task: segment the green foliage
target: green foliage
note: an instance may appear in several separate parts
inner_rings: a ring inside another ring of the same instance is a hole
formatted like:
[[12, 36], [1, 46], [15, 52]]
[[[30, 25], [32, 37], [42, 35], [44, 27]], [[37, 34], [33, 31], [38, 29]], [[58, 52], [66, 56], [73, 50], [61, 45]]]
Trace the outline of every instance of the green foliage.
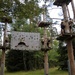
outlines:
[[[10, 51], [7, 53], [6, 60], [6, 69], [9, 71], [13, 71], [26, 70], [24, 71], [32, 70], [36, 69], [43, 68], [43, 54], [40, 52], [35, 52], [21, 51]], [[35, 24], [30, 24], [32, 25], [28, 24], [27, 23], [25, 20], [26, 19], [17, 19], [13, 25], [14, 30], [16, 31], [20, 31], [23, 32], [21, 31], [26, 32], [40, 32], [41, 33], [42, 32], [41, 29], [37, 28], [34, 27], [36, 27]], [[17, 61], [18, 63], [16, 63], [16, 59]], [[21, 54], [18, 53], [22, 52], [21, 53]], [[22, 62], [18, 62], [20, 61], [22, 61]], [[13, 59], [12, 61], [10, 60]], [[17, 52], [17, 56], [16, 54]], [[22, 59], [19, 59], [20, 58]], [[17, 60], [18, 59], [20, 60]], [[12, 65], [13, 64], [15, 65]]]
[[[41, 70], [30, 71], [24, 72], [26, 71], [14, 72], [16, 73], [12, 72], [14, 73], [10, 72], [12, 73], [6, 72], [5, 71], [5, 75], [44, 75], [44, 70], [43, 69]], [[50, 68], [49, 71], [49, 75], [68, 75], [68, 72], [66, 71], [58, 70], [58, 68], [56, 67], [54, 68]]]
[[34, 1], [36, 0], [31, 0], [24, 3], [23, 4], [18, 1], [15, 0], [15, 5], [14, 12], [14, 16], [21, 18], [31, 19], [31, 21], [34, 17], [39, 15], [39, 12], [41, 12], [41, 8], [39, 8], [37, 1], [38, 0]]
[[[12, 9], [13, 7], [12, 11], [14, 11], [10, 13], [12, 13], [12, 15], [14, 22], [12, 25], [12, 30], [16, 31], [27, 32], [40, 32], [41, 34], [42, 37], [44, 33], [44, 29], [42, 28], [37, 28], [36, 24], [38, 20], [37, 21], [38, 17], [42, 11], [41, 7], [40, 9], [37, 2], [37, 0], [25, 0], [25, 3], [22, 3], [18, 0], [12, 0], [14, 1], [14, 5], [12, 5]], [[20, 51], [11, 51], [11, 50], [7, 53], [6, 58], [6, 67], [8, 71], [13, 71], [24, 70], [28, 71], [26, 70], [32, 70], [36, 69], [43, 68], [44, 63], [43, 58], [43, 53], [41, 52], [34, 52]]]
[[57, 58], [58, 54], [56, 50], [51, 50], [49, 53], [49, 61], [50, 67], [54, 67], [58, 65], [57, 62], [58, 61]]
[[8, 16], [12, 6], [12, 4], [10, 0], [0, 0], [0, 17], [7, 16]]
[[68, 66], [67, 64], [69, 63], [67, 63], [68, 59], [66, 46], [63, 46], [63, 43], [61, 41], [59, 44], [58, 55], [59, 53], [58, 60], [59, 69], [63, 70], [67, 70]]
[[12, 50], [8, 52], [6, 56], [6, 67], [8, 71], [17, 71], [25, 69], [24, 68], [23, 65], [24, 67], [23, 60], [23, 52], [21, 51], [15, 51], [17, 50], [13, 51]]
[[[37, 0], [36, 1], [34, 0], [29, 0], [31, 1], [27, 0], [27, 2], [23, 3], [22, 3], [18, 0], [0, 0], [0, 17], [7, 16], [5, 17], [11, 16], [16, 19], [17, 18], [21, 18], [19, 19], [24, 18], [33, 20], [34, 17], [40, 15], [38, 14], [42, 12], [42, 11], [41, 7], [40, 9], [37, 2]], [[36, 13], [35, 14], [35, 12], [36, 12]]]
[[6, 56], [6, 67], [7, 71], [12, 71], [10, 72], [15, 71], [25, 70], [25, 71], [38, 69], [43, 68], [43, 54], [40, 52], [35, 52], [21, 51], [15, 51], [17, 50], [13, 51], [12, 50], [8, 52]]
[[[68, 57], [67, 48], [68, 47], [64, 46], [63, 42], [60, 42], [59, 45], [59, 47], [57, 51], [59, 55], [58, 58], [58, 63], [59, 69], [64, 70], [68, 70]], [[74, 55], [75, 57], [75, 38], [72, 42], [73, 46]]]
[[52, 48], [49, 52], [49, 61], [50, 67], [53, 67], [58, 65], [58, 59], [57, 58], [59, 55], [57, 51], [59, 42], [55, 40], [54, 39], [53, 43], [52, 47], [53, 46]]

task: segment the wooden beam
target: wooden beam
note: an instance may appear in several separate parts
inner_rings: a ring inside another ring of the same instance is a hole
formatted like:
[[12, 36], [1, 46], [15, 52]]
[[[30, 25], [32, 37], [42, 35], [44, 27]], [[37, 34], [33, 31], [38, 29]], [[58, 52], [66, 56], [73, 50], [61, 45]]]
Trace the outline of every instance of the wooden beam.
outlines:
[[51, 24], [53, 23], [47, 22], [43, 22], [43, 21], [39, 23], [38, 26], [39, 27], [47, 27]]
[[54, 5], [61, 6], [65, 3], [67, 5], [72, 1], [70, 0], [55, 0]]
[[61, 36], [59, 36], [55, 39], [62, 41], [69, 40], [71, 40], [75, 38], [75, 34], [73, 33], [68, 33]]
[[2, 50], [6, 49], [6, 50], [11, 48], [9, 47], [4, 48], [4, 46], [0, 46], [0, 49], [4, 49]]

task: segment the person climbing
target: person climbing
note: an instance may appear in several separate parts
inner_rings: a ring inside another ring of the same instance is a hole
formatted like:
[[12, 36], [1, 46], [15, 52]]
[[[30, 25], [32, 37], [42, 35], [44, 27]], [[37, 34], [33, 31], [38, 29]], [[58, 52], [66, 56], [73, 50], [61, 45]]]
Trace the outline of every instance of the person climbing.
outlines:
[[69, 23], [68, 21], [70, 33], [72, 33], [72, 29], [73, 23], [73, 19], [70, 18]]
[[50, 44], [51, 41], [48, 37], [47, 42], [47, 48], [50, 49], [51, 47], [51, 42]]
[[65, 32], [65, 25], [64, 20], [62, 20], [61, 25], [61, 34], [62, 36]]

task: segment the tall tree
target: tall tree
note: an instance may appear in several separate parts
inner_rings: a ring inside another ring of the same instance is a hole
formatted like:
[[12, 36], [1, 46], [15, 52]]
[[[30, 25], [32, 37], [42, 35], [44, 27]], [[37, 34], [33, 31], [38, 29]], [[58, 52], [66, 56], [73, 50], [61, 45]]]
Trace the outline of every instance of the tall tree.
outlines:
[[[14, 19], [14, 22], [12, 26], [13, 30], [18, 31], [32, 32], [36, 32], [36, 31], [41, 33], [43, 36], [43, 28], [39, 28], [39, 30], [36, 26], [36, 24], [38, 20], [38, 17], [42, 11], [41, 7], [40, 9], [37, 2], [37, 0], [26, 0], [24, 1], [26, 2], [22, 3], [17, 0], [14, 0], [13, 2], [14, 4], [13, 3], [13, 8], [12, 12], [13, 10], [12, 14]], [[25, 69], [23, 70], [28, 70], [40, 68], [43, 68], [43, 53], [39, 52], [31, 52], [23, 51], [23, 54], [22, 51], [20, 55], [20, 51], [15, 51], [14, 52], [12, 56], [12, 52], [13, 51], [9, 51], [7, 54], [6, 61], [6, 67], [8, 71], [14, 71], [14, 67], [12, 66], [15, 66], [16, 70], [15, 68], [15, 72], [17, 70], [21, 70]], [[13, 60], [13, 63], [11, 60], [10, 62], [11, 56]], [[19, 63], [18, 63], [17, 64], [15, 60], [17, 60], [17, 62], [19, 61]], [[20, 62], [21, 60], [22, 58], [23, 63]], [[10, 65], [13, 64], [15, 65]], [[22, 66], [22, 69], [20, 69], [21, 68]], [[19, 69], [17, 68], [19, 67]], [[19, 55], [18, 53], [19, 52]], [[17, 53], [17, 56], [16, 54]], [[16, 59], [15, 58], [16, 56]]]
[[59, 47], [57, 53], [58, 51], [59, 56], [58, 57], [58, 61], [59, 69], [63, 70], [67, 70], [68, 66], [68, 61], [67, 50], [66, 45], [60, 41], [59, 43]]
[[[30, 1], [25, 2], [27, 3], [21, 3], [17, 1], [17, 3], [15, 0], [14, 4], [14, 8], [13, 12], [14, 12], [13, 16], [14, 18], [14, 22], [12, 26], [12, 27], [15, 31], [19, 31], [32, 32], [36, 32], [36, 29], [39, 31], [42, 31], [40, 29], [38, 30], [39, 29], [35, 28], [35, 23], [37, 22], [36, 18], [40, 13], [41, 10], [40, 9], [36, 3], [36, 1], [34, 0], [30, 0]], [[8, 71], [12, 71], [23, 70], [31, 70], [39, 68], [42, 68], [43, 66], [44, 65], [40, 66], [43, 61], [41, 61], [41, 60], [43, 56], [41, 58], [38, 51], [36, 54], [36, 52], [32, 52], [22, 51], [12, 51], [14, 52], [10, 51], [7, 53], [6, 60], [6, 67]], [[10, 61], [11, 58], [13, 61]], [[16, 60], [18, 61], [16, 63], [15, 59]], [[22, 59], [22, 63], [20, 62]], [[37, 55], [38, 52], [38, 57]], [[17, 56], [16, 54], [17, 52]], [[41, 54], [42, 56], [42, 53]], [[16, 59], [15, 58], [16, 56]], [[38, 59], [35, 59], [36, 58]], [[39, 62], [40, 61], [42, 62]], [[14, 65], [11, 65], [12, 64]]]

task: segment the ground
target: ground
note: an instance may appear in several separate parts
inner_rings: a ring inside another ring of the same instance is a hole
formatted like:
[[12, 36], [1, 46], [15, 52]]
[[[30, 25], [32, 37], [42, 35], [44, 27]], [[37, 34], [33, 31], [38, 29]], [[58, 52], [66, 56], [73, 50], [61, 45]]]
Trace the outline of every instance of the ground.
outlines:
[[[25, 72], [23, 71], [17, 72], [9, 73], [6, 71], [5, 70], [5, 75], [44, 75], [44, 70], [42, 69], [43, 70], [38, 70]], [[68, 75], [68, 72], [66, 71], [57, 70], [59, 69], [56, 67], [54, 68], [50, 68], [49, 71], [49, 75]]]

